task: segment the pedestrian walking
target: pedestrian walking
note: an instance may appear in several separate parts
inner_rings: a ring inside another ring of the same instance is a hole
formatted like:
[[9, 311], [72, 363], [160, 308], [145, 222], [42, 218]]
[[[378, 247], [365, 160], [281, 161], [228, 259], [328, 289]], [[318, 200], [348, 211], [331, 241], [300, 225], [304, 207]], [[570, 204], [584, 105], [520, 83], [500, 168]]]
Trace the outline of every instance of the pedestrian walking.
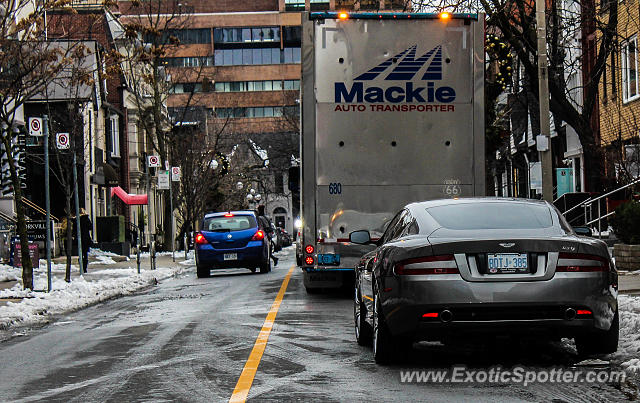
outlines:
[[93, 246], [93, 241], [91, 236], [92, 228], [92, 223], [85, 209], [81, 207], [80, 225], [80, 229], [82, 245], [83, 271], [85, 273], [87, 273], [88, 263], [88, 252], [90, 247]]
[[265, 205], [259, 205], [257, 209], [258, 221], [260, 226], [264, 232], [269, 238], [270, 242], [270, 246], [269, 250], [271, 259], [273, 260], [273, 265], [276, 267], [279, 259], [273, 255], [273, 242], [271, 241], [273, 233], [273, 228], [270, 220], [265, 214]]

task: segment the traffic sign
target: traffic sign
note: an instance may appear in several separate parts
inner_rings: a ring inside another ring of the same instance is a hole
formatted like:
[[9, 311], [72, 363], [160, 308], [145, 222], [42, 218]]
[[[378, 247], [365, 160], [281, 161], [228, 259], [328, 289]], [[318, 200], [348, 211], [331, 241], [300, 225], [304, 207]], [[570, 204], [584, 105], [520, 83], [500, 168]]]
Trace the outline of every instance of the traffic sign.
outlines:
[[158, 156], [152, 155], [150, 156], [148, 156], [148, 167], [155, 168], [160, 167], [160, 160]]
[[42, 118], [32, 117], [30, 118], [29, 119], [29, 134], [32, 136], [42, 136], [43, 134], [42, 127]]
[[167, 170], [162, 170], [158, 171], [158, 189], [163, 190], [169, 190], [170, 188], [170, 172]]
[[69, 133], [57, 133], [56, 136], [56, 144], [58, 149], [67, 149], [70, 147], [69, 138]]
[[181, 173], [181, 168], [179, 167], [172, 167], [171, 170], [171, 175], [172, 181], [178, 182], [180, 181]]

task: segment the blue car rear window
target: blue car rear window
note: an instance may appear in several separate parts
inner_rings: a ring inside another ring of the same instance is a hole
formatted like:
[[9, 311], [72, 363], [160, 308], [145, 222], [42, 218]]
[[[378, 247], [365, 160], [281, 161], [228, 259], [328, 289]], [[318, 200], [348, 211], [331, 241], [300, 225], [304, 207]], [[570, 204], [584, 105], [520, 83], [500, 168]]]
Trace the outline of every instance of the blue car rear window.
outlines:
[[224, 232], [244, 230], [257, 227], [257, 223], [254, 216], [246, 215], [248, 216], [237, 216], [227, 217], [223, 216], [207, 218], [204, 220], [203, 231], [220, 232]]
[[493, 202], [475, 202], [469, 203], [453, 204], [427, 208], [427, 212], [442, 226], [449, 229], [458, 230], [503, 229], [539, 229], [551, 227], [553, 223], [550, 210], [547, 206], [527, 203]]

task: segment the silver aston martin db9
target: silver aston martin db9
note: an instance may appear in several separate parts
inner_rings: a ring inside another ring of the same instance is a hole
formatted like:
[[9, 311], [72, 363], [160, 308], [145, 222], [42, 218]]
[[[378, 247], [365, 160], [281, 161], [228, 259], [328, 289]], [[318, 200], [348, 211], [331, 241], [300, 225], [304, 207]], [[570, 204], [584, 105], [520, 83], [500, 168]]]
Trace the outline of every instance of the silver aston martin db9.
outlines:
[[604, 242], [577, 234], [550, 203], [534, 200], [495, 198], [469, 198], [426, 201], [407, 205], [392, 219], [380, 240], [371, 240], [368, 231], [355, 231], [350, 234], [350, 241], [361, 244], [376, 243], [376, 249], [364, 256], [356, 268], [356, 281], [354, 305], [355, 330], [358, 344], [373, 343], [374, 359], [379, 363], [388, 363], [416, 341], [425, 340], [447, 341], [467, 336], [490, 337], [494, 335], [537, 335], [556, 339], [563, 337], [574, 338], [580, 355], [603, 354], [616, 351], [618, 342], [617, 273]]

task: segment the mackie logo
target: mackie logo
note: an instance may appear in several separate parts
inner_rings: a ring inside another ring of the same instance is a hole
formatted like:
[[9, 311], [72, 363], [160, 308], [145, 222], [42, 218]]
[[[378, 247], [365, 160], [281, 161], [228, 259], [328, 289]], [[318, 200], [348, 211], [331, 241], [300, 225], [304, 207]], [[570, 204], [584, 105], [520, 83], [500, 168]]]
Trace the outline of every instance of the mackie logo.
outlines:
[[[355, 78], [352, 87], [347, 89], [345, 83], [339, 82], [335, 83], [335, 103], [360, 103], [364, 102], [371, 103], [411, 103], [415, 102], [426, 103], [449, 103], [455, 100], [456, 94], [453, 88], [445, 86], [436, 88], [434, 81], [442, 80], [443, 67], [442, 62], [442, 46], [438, 45], [420, 57], [416, 58], [417, 45], [414, 45]], [[375, 80], [384, 73], [394, 64], [394, 59], [398, 65], [383, 79], [387, 81], [405, 81], [404, 86], [390, 86], [386, 88], [374, 86], [365, 86], [365, 82]], [[414, 86], [413, 79], [427, 63], [427, 66], [420, 80], [427, 81], [426, 86]]]

